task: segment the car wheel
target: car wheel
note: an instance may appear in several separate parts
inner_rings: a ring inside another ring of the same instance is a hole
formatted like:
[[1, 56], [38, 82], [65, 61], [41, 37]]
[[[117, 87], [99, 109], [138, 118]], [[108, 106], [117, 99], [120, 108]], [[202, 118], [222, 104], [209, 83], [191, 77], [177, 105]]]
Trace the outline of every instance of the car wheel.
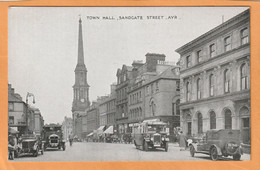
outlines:
[[240, 160], [241, 156], [240, 154], [235, 154], [237, 155], [233, 155], [233, 159], [236, 160]]
[[37, 157], [38, 155], [38, 151], [39, 153], [38, 147], [34, 153], [34, 157]]
[[213, 161], [217, 161], [219, 157], [218, 154], [217, 149], [218, 148], [214, 147], [210, 150], [210, 156]]
[[166, 142], [165, 145], [165, 152], [169, 151], [168, 150], [168, 142]]
[[195, 153], [195, 149], [193, 145], [190, 145], [190, 153], [191, 157], [194, 157]]
[[134, 144], [137, 149], [137, 145], [135, 140], [134, 139]]
[[143, 145], [144, 151], [148, 151], [148, 144], [145, 140]]

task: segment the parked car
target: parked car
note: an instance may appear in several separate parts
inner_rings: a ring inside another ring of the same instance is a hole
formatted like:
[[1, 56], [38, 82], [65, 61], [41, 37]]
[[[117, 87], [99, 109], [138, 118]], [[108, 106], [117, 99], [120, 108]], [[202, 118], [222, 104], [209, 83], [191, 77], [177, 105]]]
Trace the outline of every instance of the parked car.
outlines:
[[65, 139], [64, 141], [62, 132], [61, 128], [61, 125], [51, 124], [49, 125], [45, 125], [43, 128], [42, 136], [44, 144], [44, 150], [46, 150], [48, 148], [56, 148], [60, 149], [65, 150], [66, 146], [65, 145]]
[[151, 148], [155, 149], [156, 148], [163, 148], [167, 153], [168, 149], [168, 144], [169, 140], [167, 124], [159, 120], [155, 119], [156, 120], [146, 120], [141, 123], [134, 124], [133, 127], [133, 131], [132, 136], [133, 134], [133, 140], [136, 147], [146, 151], [148, 151], [150, 147]]
[[42, 155], [44, 153], [43, 149], [43, 145], [39, 138], [32, 134], [28, 134], [26, 135], [22, 135], [17, 147], [16, 149], [15, 147], [14, 157], [18, 157], [22, 155], [28, 154], [32, 154], [33, 156], [37, 157], [39, 152], [41, 152]]
[[240, 130], [223, 129], [219, 130], [210, 130], [206, 132], [207, 133], [200, 138], [202, 139], [198, 139], [189, 144], [191, 157], [194, 157], [195, 153], [202, 153], [210, 155], [210, 158], [214, 161], [218, 160], [220, 157], [225, 156], [223, 157], [233, 156], [234, 161], [235, 160], [240, 160], [241, 156], [243, 153], [242, 148], [240, 142]]

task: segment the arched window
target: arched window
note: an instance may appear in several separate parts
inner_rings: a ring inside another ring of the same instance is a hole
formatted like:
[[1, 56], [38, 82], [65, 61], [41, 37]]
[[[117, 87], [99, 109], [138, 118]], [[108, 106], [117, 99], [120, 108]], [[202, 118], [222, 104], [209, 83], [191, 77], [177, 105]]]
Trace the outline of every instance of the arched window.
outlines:
[[176, 115], [180, 115], [180, 109], [179, 104], [180, 106], [180, 102], [179, 98], [176, 102]]
[[198, 132], [200, 135], [203, 131], [203, 125], [202, 114], [200, 113], [198, 113], [197, 117], [198, 115], [197, 119], [198, 117]]
[[191, 89], [190, 84], [191, 83], [187, 82], [186, 87], [186, 101], [190, 101], [190, 97]]
[[232, 129], [232, 121], [231, 112], [228, 108], [225, 112], [225, 129]]
[[153, 100], [150, 105], [152, 116], [156, 116], [155, 115], [156, 106]]
[[211, 111], [210, 114], [210, 129], [216, 129], [216, 115], [214, 111]]
[[242, 64], [240, 69], [241, 79], [241, 90], [243, 90], [248, 89], [247, 78], [248, 80], [246, 65], [245, 63], [243, 64]]
[[214, 83], [214, 77], [212, 73], [209, 77], [209, 86], [210, 92], [210, 96], [213, 96], [214, 94], [214, 85], [215, 81]]
[[227, 68], [224, 72], [224, 91], [225, 93], [229, 93], [230, 91], [230, 72]]
[[201, 82], [200, 78], [198, 78], [197, 83], [197, 99], [201, 99]]
[[245, 28], [241, 30], [241, 45], [247, 44], [249, 41], [249, 33], [247, 28]]

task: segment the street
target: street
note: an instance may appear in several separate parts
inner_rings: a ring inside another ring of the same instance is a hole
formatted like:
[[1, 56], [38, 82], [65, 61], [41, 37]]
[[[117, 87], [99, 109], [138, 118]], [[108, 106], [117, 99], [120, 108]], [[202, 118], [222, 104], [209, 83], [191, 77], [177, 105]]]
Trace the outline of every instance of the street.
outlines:
[[[141, 150], [136, 149], [134, 145], [132, 144], [113, 143], [109, 143], [77, 142], [70, 146], [69, 147], [69, 143], [66, 143], [66, 151], [55, 149], [49, 149], [42, 155], [39, 153], [38, 157], [28, 156], [23, 156], [15, 159], [14, 161], [21, 162], [31, 161], [32, 162], [38, 162], [45, 161], [51, 162], [62, 161], [66, 162], [73, 161], [71, 162], [94, 161], [211, 161], [208, 155], [202, 154], [195, 154], [195, 158], [190, 156], [189, 150], [184, 151], [180, 151], [178, 144], [174, 144], [170, 143], [168, 152], [159, 149], [151, 151], [146, 152]], [[242, 161], [246, 161], [250, 160], [250, 154], [243, 154], [241, 158]], [[222, 160], [227, 161], [233, 161], [232, 156], [227, 158], [222, 158]]]

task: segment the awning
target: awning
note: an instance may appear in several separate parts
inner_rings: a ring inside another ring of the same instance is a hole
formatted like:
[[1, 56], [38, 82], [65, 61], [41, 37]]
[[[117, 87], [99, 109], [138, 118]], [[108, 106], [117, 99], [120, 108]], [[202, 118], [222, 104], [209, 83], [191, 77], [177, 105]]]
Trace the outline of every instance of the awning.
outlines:
[[88, 137], [93, 135], [93, 132], [91, 132], [91, 133], [86, 136]]
[[113, 134], [113, 126], [109, 126], [104, 132], [106, 134]]
[[96, 130], [102, 130], [102, 132], [105, 126], [101, 126]]
[[8, 131], [9, 133], [14, 134], [18, 134], [20, 132], [16, 130], [10, 127], [9, 126]]

